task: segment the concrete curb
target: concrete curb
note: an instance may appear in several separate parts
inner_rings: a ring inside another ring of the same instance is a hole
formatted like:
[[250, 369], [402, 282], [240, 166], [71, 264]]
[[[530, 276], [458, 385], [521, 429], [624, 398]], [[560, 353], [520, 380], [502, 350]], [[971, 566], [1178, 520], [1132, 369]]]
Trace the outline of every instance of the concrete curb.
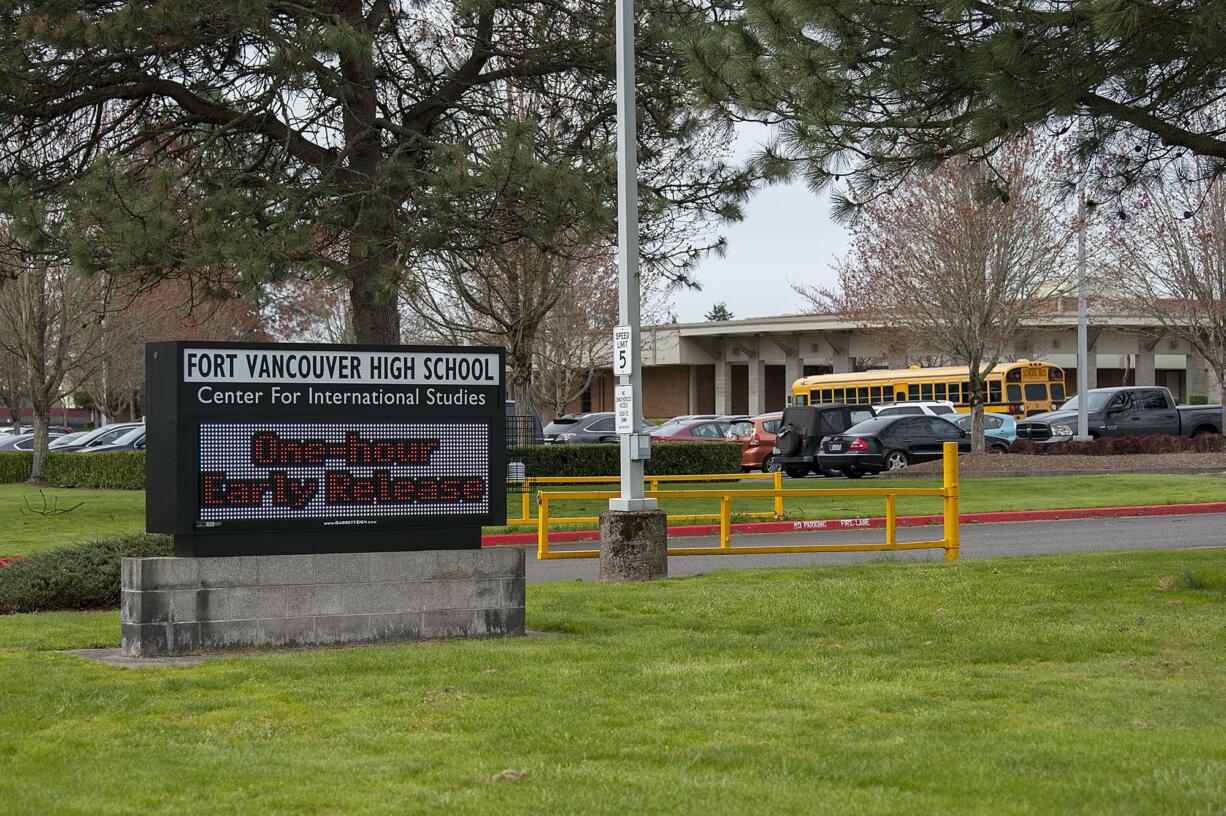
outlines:
[[[1226, 513], [1226, 502], [1122, 507], [990, 512], [962, 514], [959, 521], [964, 524], [1009, 523], [1036, 521]], [[876, 528], [885, 527], [885, 517], [738, 523], [731, 525], [733, 532], [760, 534]], [[538, 542], [536, 533], [511, 533], [483, 536], [483, 546], [519, 546]], [[668, 527], [668, 537], [716, 536], [720, 529], [718, 524]], [[567, 543], [599, 540], [599, 532], [595, 530], [561, 531], [550, 534], [550, 543]], [[943, 522], [942, 514], [898, 517], [897, 524], [901, 527], [932, 526]]]

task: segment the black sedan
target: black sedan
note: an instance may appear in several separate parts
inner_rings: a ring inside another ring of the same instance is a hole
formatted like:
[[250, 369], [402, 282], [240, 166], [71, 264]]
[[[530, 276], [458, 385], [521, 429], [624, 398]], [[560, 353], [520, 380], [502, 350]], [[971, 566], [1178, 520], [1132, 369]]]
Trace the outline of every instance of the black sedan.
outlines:
[[933, 416], [894, 415], [867, 420], [858, 424], [841, 434], [824, 437], [816, 457], [821, 470], [840, 470], [850, 478], [892, 470], [897, 470], [912, 464], [942, 458], [944, 443], [952, 441], [958, 443], [960, 452], [970, 452], [971, 444], [969, 434], [944, 418]]

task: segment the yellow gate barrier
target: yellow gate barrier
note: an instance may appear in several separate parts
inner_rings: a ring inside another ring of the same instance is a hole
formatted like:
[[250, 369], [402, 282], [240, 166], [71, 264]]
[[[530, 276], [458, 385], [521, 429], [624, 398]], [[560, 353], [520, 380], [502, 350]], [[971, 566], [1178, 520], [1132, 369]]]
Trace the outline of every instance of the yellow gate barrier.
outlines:
[[[579, 477], [528, 477], [522, 480], [521, 517], [506, 520], [506, 526], [537, 526], [537, 517], [532, 514], [531, 487], [539, 485], [600, 484], [618, 484], [620, 476], [583, 476]], [[758, 473], [677, 475], [665, 475], [645, 476], [644, 481], [650, 491], [658, 491], [661, 483], [684, 482], [706, 482], [756, 480], [766, 479], [771, 480], [776, 490], [782, 490], [782, 472]], [[773, 512], [757, 512], [744, 514], [748, 517], [783, 519], [785, 512], [783, 493], [775, 498]], [[574, 517], [553, 519], [554, 524], [594, 524], [598, 522], [598, 517]], [[718, 514], [698, 514], [672, 517], [677, 520], [697, 521], [718, 519]], [[589, 493], [575, 493], [572, 498], [588, 497]]]
[[[705, 498], [719, 501], [720, 543], [718, 547], [677, 547], [668, 549], [668, 555], [719, 555], [910, 550], [919, 549], [943, 549], [945, 560], [958, 560], [960, 553], [958, 454], [957, 443], [947, 442], [943, 452], [943, 485], [938, 488], [888, 488], [774, 489], [657, 490], [647, 491], [646, 496], [660, 499]], [[782, 498], [783, 493], [793, 497], [826, 496], [882, 496], [885, 501], [885, 542], [864, 544], [828, 544], [731, 547], [731, 505], [734, 498]], [[941, 539], [898, 543], [896, 501], [899, 496], [941, 497], [943, 501], [943, 535]], [[620, 495], [613, 491], [539, 493], [538, 532], [538, 560], [599, 557], [600, 550], [550, 550], [549, 523], [575, 522], [575, 518], [553, 519], [549, 513], [552, 501], [609, 499]], [[669, 516], [674, 519], [696, 518], [692, 516]]]

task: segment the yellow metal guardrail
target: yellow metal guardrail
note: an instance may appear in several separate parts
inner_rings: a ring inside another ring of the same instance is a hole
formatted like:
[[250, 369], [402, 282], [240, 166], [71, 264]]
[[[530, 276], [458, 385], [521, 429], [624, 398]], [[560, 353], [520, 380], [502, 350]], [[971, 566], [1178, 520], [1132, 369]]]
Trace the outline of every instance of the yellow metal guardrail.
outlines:
[[[718, 547], [669, 547], [668, 555], [719, 555], [943, 549], [945, 560], [958, 560], [960, 553], [958, 455], [957, 443], [949, 442], [943, 446], [943, 482], [940, 488], [848, 488], [783, 490], [780, 485], [772, 489], [652, 490], [645, 495], [659, 499], [710, 499], [719, 501], [720, 543]], [[731, 547], [731, 505], [734, 498], [781, 498], [784, 492], [793, 497], [846, 496], [879, 496], [885, 499], [885, 538], [885, 543], [744, 546]], [[899, 496], [941, 497], [943, 501], [943, 536], [939, 539], [911, 542], [898, 542], [896, 502]], [[576, 519], [553, 519], [550, 513], [550, 504], [555, 501], [609, 499], [620, 495], [613, 491], [591, 491], [587, 492], [542, 492], [538, 494], [540, 505], [537, 519], [539, 560], [599, 557], [600, 550], [551, 550], [549, 539], [550, 523], [572, 522]], [[674, 519], [692, 517], [686, 516], [669, 516]]]
[[[620, 476], [585, 476], [581, 477], [529, 477], [516, 484], [522, 484], [521, 517], [506, 520], [507, 526], [537, 526], [538, 520], [532, 511], [536, 503], [532, 501], [532, 490], [534, 486], [551, 485], [619, 484]], [[753, 480], [771, 480], [775, 490], [782, 490], [782, 472], [769, 473], [753, 473], [645, 476], [644, 481], [649, 492], [658, 492], [662, 483], [684, 482], [688, 483]], [[773, 512], [749, 512], [744, 516], [756, 518], [783, 518], [785, 513], [783, 492], [775, 497]], [[596, 524], [599, 517], [554, 518], [553, 524]], [[673, 515], [674, 520], [696, 521], [717, 520], [719, 514]], [[572, 498], [586, 498], [590, 494], [576, 492], [558, 494]]]

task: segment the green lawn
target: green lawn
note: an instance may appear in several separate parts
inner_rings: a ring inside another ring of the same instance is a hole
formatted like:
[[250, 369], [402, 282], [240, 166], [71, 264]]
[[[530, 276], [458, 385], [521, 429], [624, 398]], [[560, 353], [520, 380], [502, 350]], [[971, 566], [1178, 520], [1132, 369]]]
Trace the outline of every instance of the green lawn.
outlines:
[[[140, 491], [45, 488], [33, 488], [20, 484], [0, 484], [0, 557], [24, 555], [93, 538], [144, 530], [144, 492]], [[64, 513], [43, 515], [56, 510], [70, 510]]]
[[54, 650], [118, 644], [115, 612], [0, 617], [0, 812], [16, 814], [481, 813], [734, 814], [1220, 814], [1226, 794], [1226, 550], [1204, 550], [921, 564], [884, 562], [838, 567], [728, 572], [643, 585], [566, 584], [529, 587], [528, 627], [568, 633], [561, 637], [342, 649], [208, 660], [198, 665], [123, 670]]
[[[965, 479], [961, 485], [961, 508], [964, 513], [1010, 510], [1121, 506], [1226, 501], [1226, 479], [1212, 475], [1123, 474], [1119, 475]], [[0, 486], [0, 557], [23, 555], [100, 536], [144, 530], [143, 492], [70, 489], [38, 489], [10, 484]], [[874, 497], [813, 497], [787, 499], [785, 508], [788, 519], [841, 518], [884, 515], [884, 500]], [[787, 488], [904, 487], [939, 486], [939, 481], [895, 480], [783, 480]], [[594, 500], [555, 503], [550, 512], [555, 516], [595, 516], [608, 506], [606, 501]], [[711, 500], [665, 500], [661, 505], [672, 514], [717, 513], [718, 502]], [[897, 504], [901, 515], [939, 513], [942, 505], [938, 498], [901, 498]], [[774, 503], [769, 498], [734, 501], [733, 513], [770, 511]], [[42, 510], [45, 495], [47, 507], [64, 509], [81, 502], [80, 507], [66, 514], [46, 516], [33, 513], [29, 507]], [[519, 517], [519, 495], [508, 498], [508, 516]], [[749, 482], [720, 485], [741, 489], [763, 488], [770, 483]], [[530, 532], [530, 527], [498, 527], [486, 532]], [[714, 484], [675, 485], [679, 488], [710, 489]]]

